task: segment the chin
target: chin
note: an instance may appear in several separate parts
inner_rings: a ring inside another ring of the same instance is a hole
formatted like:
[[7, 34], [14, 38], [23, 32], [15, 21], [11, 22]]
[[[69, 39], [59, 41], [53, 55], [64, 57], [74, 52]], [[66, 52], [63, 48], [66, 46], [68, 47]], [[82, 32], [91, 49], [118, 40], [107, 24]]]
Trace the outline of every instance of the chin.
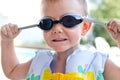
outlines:
[[63, 52], [69, 49], [70, 48], [64, 48], [66, 47], [62, 48], [52, 48], [57, 52]]

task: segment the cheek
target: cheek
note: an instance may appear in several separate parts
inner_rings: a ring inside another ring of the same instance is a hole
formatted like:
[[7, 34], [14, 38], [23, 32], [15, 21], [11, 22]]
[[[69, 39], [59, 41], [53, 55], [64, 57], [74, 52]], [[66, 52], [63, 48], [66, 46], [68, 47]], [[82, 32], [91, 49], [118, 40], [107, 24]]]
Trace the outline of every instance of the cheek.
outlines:
[[82, 30], [79, 28], [75, 28], [77, 29], [72, 30], [69, 32], [69, 36], [70, 36], [72, 41], [77, 41], [78, 42], [81, 38], [82, 37], [81, 34]]
[[80, 26], [76, 26], [74, 30], [71, 32], [73, 35], [80, 36], [82, 33], [82, 27]]
[[45, 42], [48, 43], [49, 39], [48, 41], [49, 38], [49, 35], [48, 34], [44, 32], [43, 34]]

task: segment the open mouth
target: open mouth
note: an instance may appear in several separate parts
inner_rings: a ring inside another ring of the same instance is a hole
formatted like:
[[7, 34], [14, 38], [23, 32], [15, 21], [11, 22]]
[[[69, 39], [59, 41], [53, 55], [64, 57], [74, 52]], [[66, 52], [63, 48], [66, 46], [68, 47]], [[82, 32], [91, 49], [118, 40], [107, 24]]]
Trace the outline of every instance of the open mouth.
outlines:
[[62, 42], [68, 40], [65, 38], [59, 38], [61, 39], [57, 39], [51, 40], [54, 42]]

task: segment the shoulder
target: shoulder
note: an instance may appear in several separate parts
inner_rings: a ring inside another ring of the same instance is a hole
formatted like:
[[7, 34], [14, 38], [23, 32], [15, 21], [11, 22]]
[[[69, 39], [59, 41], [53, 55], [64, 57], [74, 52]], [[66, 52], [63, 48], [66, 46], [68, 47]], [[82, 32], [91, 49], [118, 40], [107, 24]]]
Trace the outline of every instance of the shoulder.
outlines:
[[[105, 67], [104, 75], [105, 79], [110, 80], [111, 76], [114, 80], [119, 80], [120, 78], [120, 76], [117, 74], [120, 74], [120, 70], [119, 66], [115, 65], [112, 61], [108, 59], [106, 62]], [[112, 79], [111, 78], [111, 80], [112, 80]]]

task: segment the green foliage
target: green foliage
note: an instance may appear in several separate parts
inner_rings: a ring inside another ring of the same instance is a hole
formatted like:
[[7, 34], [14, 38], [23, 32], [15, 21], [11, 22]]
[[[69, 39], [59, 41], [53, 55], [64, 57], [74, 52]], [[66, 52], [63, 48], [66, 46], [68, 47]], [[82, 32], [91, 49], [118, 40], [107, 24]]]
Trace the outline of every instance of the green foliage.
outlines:
[[[120, 19], [120, 9], [119, 11], [120, 7], [119, 5], [120, 1], [120, 0], [103, 0], [101, 4], [100, 4], [96, 10], [91, 10], [91, 16], [95, 19], [105, 22], [107, 22], [111, 20], [112, 19]], [[98, 25], [94, 25], [93, 33], [94, 37], [96, 37], [100, 36], [105, 38], [111, 46], [116, 45], [115, 43], [107, 32], [104, 27]]]

